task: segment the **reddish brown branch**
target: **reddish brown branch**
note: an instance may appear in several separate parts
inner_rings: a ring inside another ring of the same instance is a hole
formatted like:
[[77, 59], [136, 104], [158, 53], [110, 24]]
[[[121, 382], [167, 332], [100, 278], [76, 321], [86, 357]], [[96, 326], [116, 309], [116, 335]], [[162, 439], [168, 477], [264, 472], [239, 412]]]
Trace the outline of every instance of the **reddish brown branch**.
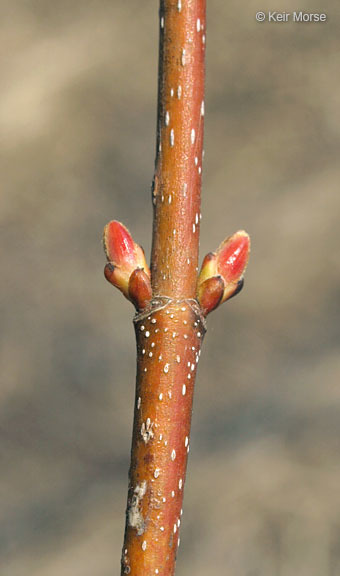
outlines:
[[126, 530], [122, 561], [122, 573], [140, 576], [156, 574], [167, 576], [174, 574], [180, 527], [183, 493], [189, 444], [193, 391], [196, 369], [205, 328], [200, 308], [195, 301], [197, 279], [202, 161], [204, 101], [205, 1], [165, 1], [160, 5], [160, 46], [157, 153], [153, 192], [154, 216], [151, 274], [153, 293], [152, 307], [135, 320], [137, 344], [137, 386]]
[[135, 407], [126, 524], [122, 561], [122, 573], [134, 576], [173, 576], [179, 540], [183, 494], [189, 445], [193, 392], [197, 366], [205, 330], [205, 316], [219, 304], [233, 295], [240, 289], [249, 251], [249, 237], [242, 231], [223, 242], [217, 252], [206, 256], [198, 279], [198, 259], [203, 142], [204, 104], [205, 0], [160, 0], [160, 43], [157, 150], [153, 192], [154, 213], [151, 276], [142, 251], [122, 224], [112, 221], [104, 230], [104, 244], [108, 262], [105, 269], [106, 278], [123, 292], [135, 305], [138, 311], [134, 321], [137, 341], [137, 367]]
[[205, 15], [205, 0], [162, 0], [160, 8], [160, 48], [157, 147], [156, 165], [153, 190], [154, 214], [152, 257], [152, 287], [155, 295], [162, 294], [182, 298], [195, 298], [196, 292], [200, 219], [200, 200], [202, 168], [204, 113], [204, 68], [206, 20]]
[[178, 546], [187, 457], [189, 446], [191, 415], [194, 383], [202, 339], [205, 331], [203, 319], [196, 301], [162, 298], [155, 298], [151, 309], [136, 318], [135, 323], [137, 343], [137, 378], [135, 411], [126, 531], [123, 555], [123, 573], [145, 576], [151, 574], [170, 575], [174, 573], [175, 560]]

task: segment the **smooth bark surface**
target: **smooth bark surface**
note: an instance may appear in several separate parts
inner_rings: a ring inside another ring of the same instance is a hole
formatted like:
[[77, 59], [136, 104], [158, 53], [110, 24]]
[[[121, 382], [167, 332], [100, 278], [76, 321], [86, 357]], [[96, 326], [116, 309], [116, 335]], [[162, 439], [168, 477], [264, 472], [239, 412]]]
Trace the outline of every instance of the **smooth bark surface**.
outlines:
[[179, 540], [184, 485], [189, 444], [193, 391], [201, 344], [205, 331], [205, 321], [196, 299], [200, 218], [200, 197], [202, 169], [204, 102], [205, 4], [205, 0], [163, 0], [160, 5], [160, 45], [157, 150], [153, 192], [154, 219], [151, 266], [152, 302], [135, 319], [137, 346], [137, 375], [135, 409], [125, 537], [122, 558], [122, 573], [134, 576], [173, 575]]

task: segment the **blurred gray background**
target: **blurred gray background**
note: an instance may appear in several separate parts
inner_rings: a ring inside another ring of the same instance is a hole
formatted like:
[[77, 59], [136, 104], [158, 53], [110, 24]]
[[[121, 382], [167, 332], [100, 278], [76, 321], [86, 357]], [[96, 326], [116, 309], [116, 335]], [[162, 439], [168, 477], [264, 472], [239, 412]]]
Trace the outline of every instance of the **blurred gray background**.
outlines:
[[[1, 83], [0, 100], [1, 223], [0, 480], [0, 576], [110, 576], [118, 573], [123, 533], [134, 397], [135, 349], [131, 305], [103, 280], [102, 226], [113, 217], [123, 221], [149, 254], [152, 216], [150, 188], [154, 164], [158, 44], [158, 1], [0, 0]], [[231, 576], [338, 576], [340, 572], [340, 268], [339, 251], [340, 113], [340, 6], [336, 0], [321, 2], [329, 20], [322, 24], [257, 24], [254, 12], [278, 8], [273, 1], [208, 0], [206, 126], [201, 257], [240, 227], [251, 233], [253, 248], [245, 286], [241, 295], [211, 315], [197, 380], [192, 436], [177, 573], [181, 576], [220, 574]], [[285, 10], [320, 10], [320, 2], [287, 0], [278, 7]]]

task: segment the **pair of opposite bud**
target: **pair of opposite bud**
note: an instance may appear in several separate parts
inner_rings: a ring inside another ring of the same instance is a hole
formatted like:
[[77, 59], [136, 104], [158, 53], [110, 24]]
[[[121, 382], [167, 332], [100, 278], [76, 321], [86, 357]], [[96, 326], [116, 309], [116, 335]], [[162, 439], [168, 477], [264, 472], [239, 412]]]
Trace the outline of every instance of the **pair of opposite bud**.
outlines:
[[[121, 290], [124, 295], [132, 302], [138, 310], [143, 310], [152, 299], [151, 278], [150, 270], [146, 262], [143, 249], [134, 241], [126, 227], [118, 221], [112, 221], [105, 226], [103, 238], [104, 248], [108, 262], [105, 267], [104, 271], [106, 279], [112, 284]], [[216, 252], [207, 254], [203, 261], [197, 284], [197, 299], [205, 316], [220, 304], [237, 294], [243, 286], [243, 278], [250, 252], [250, 240], [248, 234], [243, 231], [239, 231], [224, 240]]]

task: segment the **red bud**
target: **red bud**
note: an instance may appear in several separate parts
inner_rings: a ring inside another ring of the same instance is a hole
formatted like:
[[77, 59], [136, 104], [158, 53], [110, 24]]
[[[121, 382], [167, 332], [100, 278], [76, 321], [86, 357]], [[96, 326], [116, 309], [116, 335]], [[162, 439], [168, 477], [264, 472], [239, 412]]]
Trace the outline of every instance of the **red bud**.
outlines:
[[221, 276], [214, 276], [209, 278], [202, 283], [198, 286], [198, 290], [197, 297], [201, 307], [202, 311], [205, 316], [217, 307], [221, 301], [224, 291], [224, 282]]
[[[145, 277], [150, 278], [150, 271], [147, 265], [143, 249], [135, 242], [128, 230], [124, 225], [117, 221], [112, 221], [104, 227], [103, 241], [105, 254], [109, 263], [105, 268], [104, 272], [105, 276], [110, 283], [119, 288], [128, 299], [131, 299], [129, 295], [129, 280], [134, 271], [138, 269], [144, 271]], [[143, 294], [148, 291], [143, 287]], [[133, 295], [136, 301], [137, 296]]]
[[126, 264], [130, 263], [134, 265], [136, 257], [135, 250], [135, 244], [128, 230], [124, 225], [117, 221], [112, 221], [106, 225], [104, 229], [104, 235], [103, 239], [105, 252], [108, 260], [116, 265]]
[[247, 233], [243, 231], [238, 231], [232, 236], [226, 239], [220, 246], [217, 252], [217, 267], [218, 271], [223, 277], [227, 284], [237, 282], [243, 275], [247, 265], [250, 249], [250, 239]]
[[[204, 258], [198, 280], [197, 297], [204, 313], [206, 314], [213, 310], [217, 305], [229, 299], [240, 291], [243, 285], [243, 277], [249, 257], [250, 249], [250, 239], [247, 233], [243, 231], [239, 231], [222, 242], [216, 253], [210, 253]], [[220, 278], [223, 284], [223, 295], [218, 299], [219, 289], [220, 283], [216, 282], [216, 278]]]
[[129, 286], [128, 290], [129, 294], [129, 298], [135, 305], [138, 310], [144, 309], [150, 301], [152, 297], [152, 292], [150, 279], [148, 275], [141, 269], [136, 269], [131, 275], [129, 281]]

